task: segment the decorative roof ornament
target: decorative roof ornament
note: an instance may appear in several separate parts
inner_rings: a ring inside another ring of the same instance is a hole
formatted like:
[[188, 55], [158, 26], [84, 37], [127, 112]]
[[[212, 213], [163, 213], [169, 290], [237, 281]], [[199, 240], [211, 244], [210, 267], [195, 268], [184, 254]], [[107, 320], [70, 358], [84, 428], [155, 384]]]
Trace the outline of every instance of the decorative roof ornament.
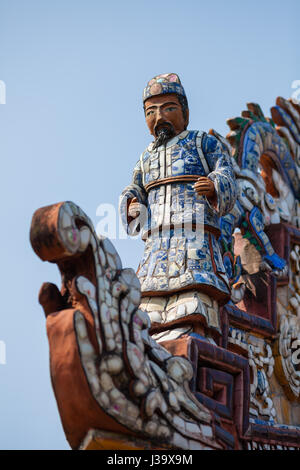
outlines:
[[[163, 94], [176, 93], [183, 110], [184, 90], [177, 74], [163, 74], [151, 79], [144, 91], [144, 101], [157, 95], [161, 98], [150, 100], [145, 105], [149, 112], [147, 124], [152, 136], [159, 138], [153, 130], [164, 130], [166, 139], [154, 148], [152, 142], [143, 153], [134, 168], [132, 183], [124, 190], [120, 206], [129, 234], [141, 233], [145, 242], [145, 251], [137, 273], [122, 267], [121, 259], [108, 239], [97, 236], [91, 221], [78, 206], [70, 202], [56, 204], [39, 209], [33, 216], [30, 239], [33, 249], [42, 260], [57, 264], [62, 278], [61, 291], [54, 284], [44, 283], [40, 290], [39, 301], [45, 312], [50, 351], [51, 379], [66, 437], [73, 449], [183, 450], [187, 451], [207, 449], [291, 450], [300, 449], [299, 403], [300, 391], [300, 105], [279, 97], [271, 109], [272, 119], [265, 117], [259, 105], [250, 102], [240, 116], [227, 120], [231, 131], [225, 139], [212, 129], [208, 132], [186, 130], [180, 106]], [[203, 212], [203, 230], [195, 216]], [[196, 239], [197, 229], [202, 230], [203, 241]], [[205, 210], [198, 211], [200, 200]]]

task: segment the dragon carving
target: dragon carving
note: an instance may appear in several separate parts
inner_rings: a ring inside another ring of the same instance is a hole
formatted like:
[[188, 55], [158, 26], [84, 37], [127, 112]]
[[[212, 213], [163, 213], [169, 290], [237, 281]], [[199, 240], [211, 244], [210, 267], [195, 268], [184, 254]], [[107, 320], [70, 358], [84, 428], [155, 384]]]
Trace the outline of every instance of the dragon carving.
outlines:
[[61, 293], [54, 284], [44, 283], [38, 296], [47, 317], [47, 330], [50, 344], [51, 374], [53, 385], [65, 432], [71, 447], [77, 448], [90, 428], [99, 428], [149, 438], [160, 447], [188, 449], [216, 449], [221, 447], [215, 440], [211, 413], [194, 398], [188, 385], [193, 375], [193, 368], [187, 359], [173, 356], [149, 336], [150, 321], [147, 314], [138, 309], [140, 301], [140, 285], [133, 269], [123, 269], [120, 258], [109, 239], [98, 239], [91, 222], [79, 207], [69, 201], [40, 209], [33, 216], [31, 232], [31, 243], [36, 253], [42, 260], [57, 263], [62, 276], [62, 288]]

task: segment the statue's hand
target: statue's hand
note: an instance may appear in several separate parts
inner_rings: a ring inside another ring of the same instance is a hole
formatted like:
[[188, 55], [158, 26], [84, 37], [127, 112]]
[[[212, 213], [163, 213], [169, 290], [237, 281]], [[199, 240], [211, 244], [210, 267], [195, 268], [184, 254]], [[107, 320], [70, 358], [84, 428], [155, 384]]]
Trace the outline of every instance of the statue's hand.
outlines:
[[206, 177], [200, 177], [196, 182], [194, 185], [195, 191], [196, 191], [198, 195], [203, 195], [207, 197], [212, 204], [215, 204], [217, 199], [217, 195], [215, 189], [215, 187], [213, 181]]
[[128, 215], [133, 219], [137, 218], [140, 214], [140, 203], [139, 203], [137, 198], [135, 197], [129, 202], [128, 209]]

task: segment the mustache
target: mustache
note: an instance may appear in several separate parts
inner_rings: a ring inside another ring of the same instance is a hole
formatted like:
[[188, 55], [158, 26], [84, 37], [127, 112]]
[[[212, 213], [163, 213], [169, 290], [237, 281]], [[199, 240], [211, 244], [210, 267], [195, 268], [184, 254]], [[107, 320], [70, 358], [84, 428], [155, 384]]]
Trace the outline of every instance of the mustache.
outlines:
[[175, 130], [172, 124], [167, 122], [159, 124], [155, 129], [154, 129], [156, 137], [153, 148], [155, 149], [156, 148], [164, 144], [173, 137], [175, 136]]

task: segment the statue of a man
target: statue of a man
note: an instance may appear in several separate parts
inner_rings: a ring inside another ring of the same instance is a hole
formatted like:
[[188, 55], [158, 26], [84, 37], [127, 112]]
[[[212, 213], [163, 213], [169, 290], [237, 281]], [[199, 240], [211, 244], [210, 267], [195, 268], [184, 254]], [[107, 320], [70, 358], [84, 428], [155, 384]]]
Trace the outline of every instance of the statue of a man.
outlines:
[[[220, 332], [219, 305], [228, 301], [230, 297], [230, 288], [223, 263], [218, 240], [220, 234], [219, 219], [233, 208], [236, 198], [236, 186], [230, 156], [216, 137], [200, 131], [187, 130], [189, 115], [187, 99], [179, 78], [177, 74], [165, 74], [154, 77], [147, 85], [143, 94], [144, 109], [147, 126], [155, 139], [142, 154], [134, 169], [132, 184], [123, 191], [120, 205], [121, 215], [128, 232], [133, 235], [140, 230], [145, 241], [145, 251], [137, 272], [141, 284], [142, 298], [141, 308], [149, 314], [157, 340], [172, 339], [182, 334], [192, 331], [204, 334], [210, 329]], [[146, 218], [142, 213], [146, 206]]]

